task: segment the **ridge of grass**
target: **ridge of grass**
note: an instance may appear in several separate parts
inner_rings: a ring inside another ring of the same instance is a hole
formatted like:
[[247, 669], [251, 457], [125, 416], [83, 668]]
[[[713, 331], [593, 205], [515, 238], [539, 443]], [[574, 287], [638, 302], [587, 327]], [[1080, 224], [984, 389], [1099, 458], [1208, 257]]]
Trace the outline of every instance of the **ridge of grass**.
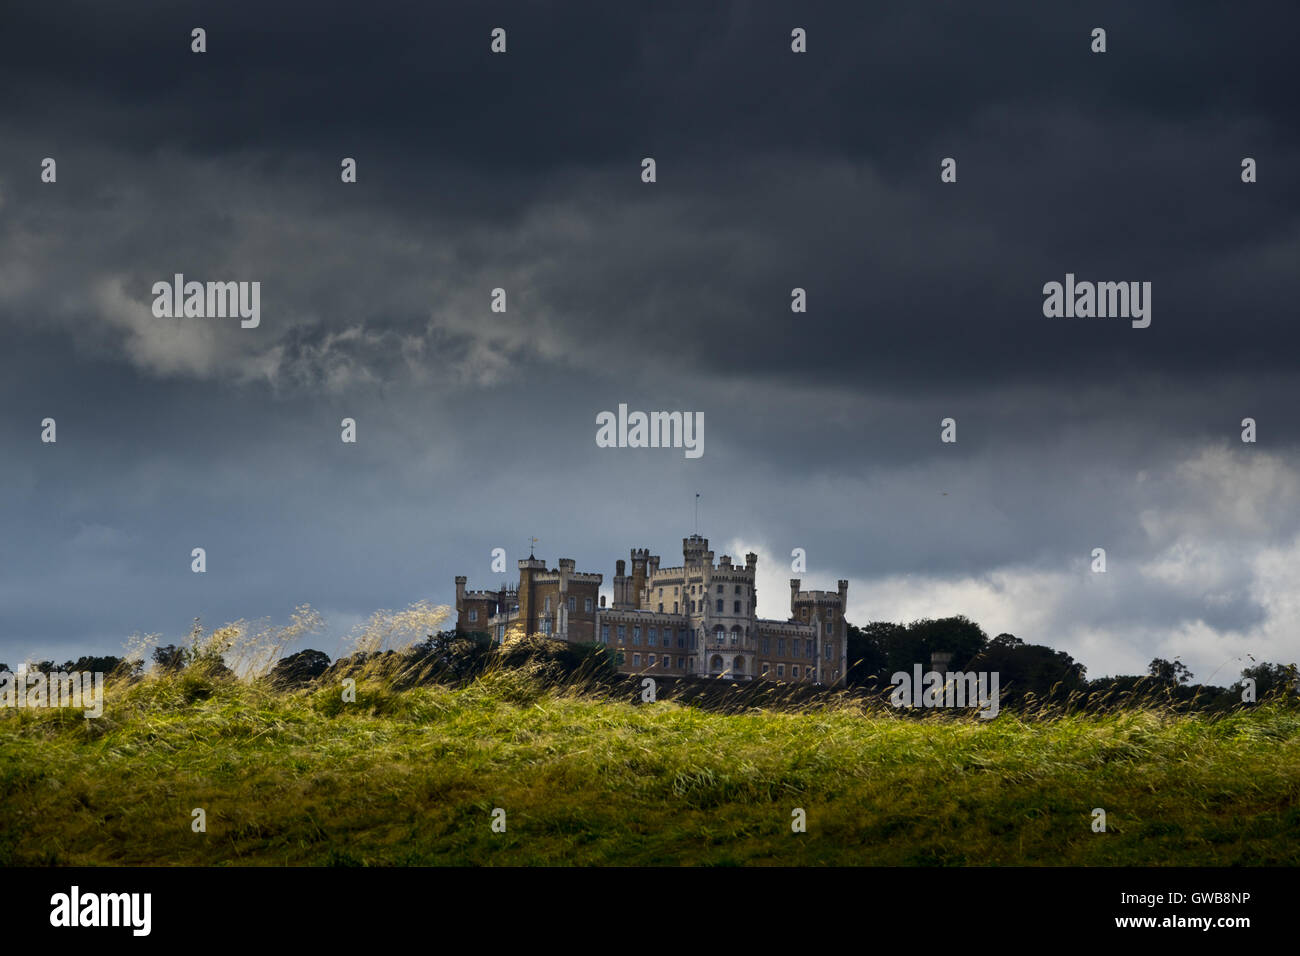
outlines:
[[[73, 710], [15, 710], [0, 713], [0, 865], [535, 865], [539, 864], [1024, 865], [1300, 865], [1300, 709], [1281, 699], [1220, 716], [1172, 713], [1153, 706], [1032, 718], [1006, 711], [992, 721], [933, 712], [919, 718], [834, 698], [791, 711], [716, 712], [671, 701], [639, 705], [614, 700], [523, 667], [493, 669], [460, 686], [429, 685], [399, 688], [379, 680], [359, 679], [355, 703], [343, 703], [337, 684], [294, 691], [188, 672], [110, 684], [109, 707], [94, 721]], [[791, 832], [793, 809], [806, 810], [807, 833]], [[191, 830], [192, 809], [206, 810], [207, 833]], [[1106, 833], [1092, 832], [1093, 808], [1106, 810]], [[491, 813], [506, 810], [506, 832], [492, 832]]]

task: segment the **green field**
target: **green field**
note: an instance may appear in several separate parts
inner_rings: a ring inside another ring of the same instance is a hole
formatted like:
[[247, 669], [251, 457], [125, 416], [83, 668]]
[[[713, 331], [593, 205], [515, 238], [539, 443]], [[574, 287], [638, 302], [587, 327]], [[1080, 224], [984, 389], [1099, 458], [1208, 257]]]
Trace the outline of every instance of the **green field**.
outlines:
[[[857, 865], [1300, 865], [1300, 710], [1286, 702], [1266, 703], [1215, 719], [1141, 707], [1103, 715], [1075, 714], [1028, 720], [1006, 711], [992, 721], [932, 715], [919, 719], [842, 700], [801, 712], [755, 711], [724, 713], [673, 703], [633, 704], [546, 683], [524, 669], [491, 671], [461, 687], [359, 685], [356, 703], [343, 703], [337, 686], [291, 692], [189, 674], [110, 684], [103, 718], [88, 721], [74, 711], [11, 710], [0, 713], [0, 865], [810, 864]], [[791, 832], [793, 809], [806, 812], [807, 833]], [[194, 808], [206, 810], [206, 833], [191, 829]], [[1093, 810], [1106, 809], [1106, 833], [1093, 832]], [[493, 809], [505, 809], [505, 833], [491, 829]]]

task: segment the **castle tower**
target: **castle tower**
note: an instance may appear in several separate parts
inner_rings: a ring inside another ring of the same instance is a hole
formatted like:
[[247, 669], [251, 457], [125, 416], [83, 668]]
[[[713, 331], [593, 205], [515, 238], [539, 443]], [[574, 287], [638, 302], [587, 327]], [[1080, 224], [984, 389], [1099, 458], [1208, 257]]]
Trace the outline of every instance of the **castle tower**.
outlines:
[[797, 596], [800, 589], [801, 579], [790, 579], [790, 588], [791, 592], [790, 611], [792, 619], [797, 615]]
[[534, 579], [537, 574], [546, 570], [545, 561], [534, 557], [518, 560], [520, 575], [518, 594], [519, 613], [518, 622], [524, 636], [532, 635], [538, 631], [538, 623]]
[[696, 567], [703, 561], [703, 557], [708, 549], [708, 540], [698, 535], [693, 535], [683, 539], [684, 566], [688, 569]]
[[648, 549], [643, 548], [639, 549], [631, 549], [632, 574], [630, 599], [633, 607], [640, 607], [641, 598], [646, 585], [649, 554]]
[[567, 640], [569, 624], [567, 600], [569, 592], [569, 583], [576, 569], [576, 563], [575, 559], [561, 558], [559, 562], [559, 594], [557, 604], [555, 636]]
[[619, 558], [616, 562], [616, 571], [613, 581], [613, 609], [631, 609], [635, 606], [629, 596], [631, 585], [631, 580], [626, 574], [626, 562]]

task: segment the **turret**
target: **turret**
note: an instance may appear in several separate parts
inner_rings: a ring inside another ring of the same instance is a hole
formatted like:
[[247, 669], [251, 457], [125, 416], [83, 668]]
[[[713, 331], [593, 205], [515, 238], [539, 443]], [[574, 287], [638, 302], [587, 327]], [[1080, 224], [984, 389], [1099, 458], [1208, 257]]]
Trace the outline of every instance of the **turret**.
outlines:
[[616, 562], [616, 573], [613, 580], [613, 609], [629, 609], [634, 607], [630, 596], [631, 580], [626, 574], [626, 562], [620, 558]]
[[520, 575], [518, 594], [519, 612], [518, 620], [523, 629], [522, 633], [526, 636], [537, 632], [538, 626], [534, 586], [535, 575], [546, 570], [545, 561], [534, 557], [518, 560]]
[[697, 534], [683, 539], [684, 566], [689, 569], [700, 564], [705, 553], [708, 549], [708, 540]]
[[647, 564], [649, 557], [648, 549], [631, 549], [632, 570], [631, 591], [629, 598], [632, 607], [639, 607], [642, 593], [646, 585]]

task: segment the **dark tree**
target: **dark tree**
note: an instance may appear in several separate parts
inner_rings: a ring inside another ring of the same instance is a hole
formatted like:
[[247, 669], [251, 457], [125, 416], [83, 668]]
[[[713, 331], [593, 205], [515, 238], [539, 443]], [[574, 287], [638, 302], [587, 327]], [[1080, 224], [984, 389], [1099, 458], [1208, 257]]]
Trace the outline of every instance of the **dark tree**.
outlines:
[[1244, 687], [1243, 680], [1249, 678], [1255, 681], [1256, 700], [1262, 700], [1270, 696], [1288, 694], [1300, 690], [1300, 671], [1295, 664], [1285, 665], [1262, 662], [1251, 667], [1243, 669], [1241, 673], [1242, 681], [1237, 682], [1232, 689], [1233, 695], [1238, 701]]
[[156, 647], [151, 658], [160, 672], [169, 673], [179, 672], [185, 666], [185, 650], [170, 645]]
[[125, 658], [109, 655], [102, 656], [86, 655], [74, 661], [65, 662], [61, 668], [68, 673], [72, 671], [124, 675], [136, 675], [143, 669], [143, 661], [129, 661]]
[[1073, 691], [1087, 690], [1086, 668], [1064, 652], [1054, 650], [1047, 646], [1027, 644], [1009, 634], [1000, 634], [990, 642], [987, 648], [971, 665], [979, 670], [997, 672], [1007, 703], [1018, 703], [1031, 693], [1038, 698], [1053, 696], [1066, 696]]
[[280, 687], [296, 687], [305, 685], [318, 678], [327, 671], [331, 663], [328, 655], [323, 652], [312, 649], [305, 649], [282, 659], [276, 663], [269, 675], [271, 682]]
[[1180, 661], [1176, 658], [1172, 661], [1156, 658], [1149, 665], [1148, 676], [1160, 683], [1175, 687], [1188, 684], [1193, 676], [1189, 669]]
[[901, 625], [885, 622], [871, 622], [861, 628], [846, 621], [848, 669], [846, 680], [848, 686], [868, 687], [874, 685], [880, 688], [888, 684], [886, 648], [900, 639], [905, 630]]

